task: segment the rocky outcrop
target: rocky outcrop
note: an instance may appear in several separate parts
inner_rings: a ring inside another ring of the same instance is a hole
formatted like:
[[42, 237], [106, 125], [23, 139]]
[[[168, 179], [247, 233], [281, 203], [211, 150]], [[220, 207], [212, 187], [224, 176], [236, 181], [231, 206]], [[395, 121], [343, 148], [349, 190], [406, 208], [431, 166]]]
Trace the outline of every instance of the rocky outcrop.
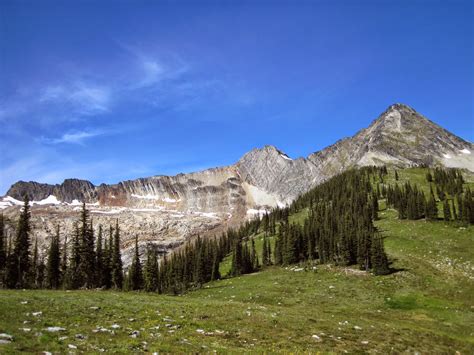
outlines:
[[472, 144], [452, 134], [407, 106], [402, 104], [394, 104], [383, 113], [367, 128], [360, 131], [353, 137], [344, 139], [325, 149], [310, 155], [308, 159], [320, 167], [327, 177], [353, 166], [376, 165], [390, 164], [402, 167], [422, 165], [433, 166], [437, 165], [464, 168], [474, 171], [474, 148]]

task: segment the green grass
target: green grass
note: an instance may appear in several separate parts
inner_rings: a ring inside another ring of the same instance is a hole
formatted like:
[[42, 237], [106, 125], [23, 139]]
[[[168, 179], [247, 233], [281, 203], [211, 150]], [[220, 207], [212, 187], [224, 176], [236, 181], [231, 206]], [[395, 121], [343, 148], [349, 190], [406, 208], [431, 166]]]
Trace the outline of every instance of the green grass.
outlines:
[[[474, 353], [474, 266], [474, 227], [460, 227], [454, 223], [415, 221], [399, 221], [394, 210], [383, 210], [376, 224], [383, 232], [387, 252], [399, 271], [387, 276], [378, 277], [352, 269], [329, 266], [318, 266], [316, 270], [298, 271], [300, 266], [285, 268], [272, 267], [257, 273], [209, 283], [202, 289], [180, 296], [104, 291], [0, 291], [0, 331], [12, 335], [14, 339], [13, 343], [0, 345], [0, 353], [37, 353], [43, 351], [66, 353], [70, 344], [77, 346], [80, 352], [95, 353], [102, 349], [108, 352], [128, 353], [133, 352], [282, 352], [337, 352], [362, 353], [367, 352], [390, 353], [412, 352], [429, 353]], [[49, 333], [44, 329], [49, 326], [59, 326], [67, 329], [58, 333]], [[261, 250], [262, 234], [256, 235], [256, 249]], [[221, 272], [231, 265], [228, 257], [221, 265]], [[135, 339], [129, 335], [135, 330], [141, 332]], [[121, 325], [112, 334], [112, 324]], [[95, 332], [98, 326], [108, 331]], [[83, 335], [86, 339], [76, 339], [77, 334]], [[301, 221], [303, 216], [291, 216]], [[32, 316], [39, 311], [44, 312], [39, 316]], [[31, 328], [28, 333], [19, 328]], [[97, 311], [89, 307], [100, 307]]]

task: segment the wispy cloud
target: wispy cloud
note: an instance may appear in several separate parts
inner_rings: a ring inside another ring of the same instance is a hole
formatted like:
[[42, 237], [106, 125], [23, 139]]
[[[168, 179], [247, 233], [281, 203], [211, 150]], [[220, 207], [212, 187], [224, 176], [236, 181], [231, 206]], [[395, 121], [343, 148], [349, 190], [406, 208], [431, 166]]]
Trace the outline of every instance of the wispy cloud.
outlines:
[[111, 103], [112, 89], [106, 85], [88, 84], [81, 82], [76, 82], [59, 85], [53, 85], [44, 87], [39, 97], [39, 102], [45, 104], [49, 104], [70, 105], [70, 109], [74, 110], [77, 114], [84, 115], [91, 115], [103, 113], [108, 111]]
[[94, 137], [100, 136], [105, 134], [105, 132], [96, 130], [97, 131], [77, 131], [65, 133], [60, 137], [56, 138], [42, 138], [41, 141], [51, 144], [64, 144], [62, 143], [71, 144], [83, 144], [85, 140]]

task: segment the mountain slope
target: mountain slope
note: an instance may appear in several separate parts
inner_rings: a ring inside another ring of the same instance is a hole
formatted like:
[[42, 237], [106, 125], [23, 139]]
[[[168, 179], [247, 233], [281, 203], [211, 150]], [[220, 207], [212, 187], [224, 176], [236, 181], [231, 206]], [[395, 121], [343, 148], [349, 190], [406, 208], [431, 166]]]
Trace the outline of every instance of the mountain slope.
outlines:
[[292, 159], [271, 145], [248, 152], [234, 165], [174, 176], [156, 176], [125, 181], [110, 185], [104, 184], [97, 186], [88, 181], [67, 178], [62, 184], [54, 185], [22, 181], [14, 183], [0, 203], [7, 217], [14, 219], [18, 212], [23, 194], [27, 194], [33, 202], [33, 225], [42, 241], [54, 230], [54, 218], [60, 217], [65, 221], [64, 230], [70, 232], [81, 202], [89, 203], [96, 224], [108, 225], [119, 217], [123, 231], [124, 247], [128, 248], [133, 238], [137, 233], [142, 244], [150, 242], [156, 243], [164, 250], [180, 243], [187, 238], [200, 233], [217, 232], [273, 207], [285, 205], [312, 187], [349, 168], [356, 166], [392, 164], [401, 167], [421, 165], [462, 167], [474, 172], [474, 145], [450, 133], [421, 115], [407, 105], [393, 104], [365, 129], [305, 158]]
[[[142, 352], [195, 353], [216, 351], [220, 353], [308, 352], [339, 353], [383, 353], [472, 354], [474, 350], [472, 327], [474, 320], [472, 296], [474, 289], [474, 250], [471, 245], [474, 226], [460, 226], [455, 222], [398, 220], [396, 211], [386, 208], [380, 200], [380, 219], [375, 223], [383, 232], [387, 252], [398, 272], [380, 277], [352, 268], [318, 264], [315, 269], [297, 265], [286, 267], [269, 267], [259, 272], [209, 283], [202, 288], [177, 297], [141, 292], [34, 290], [0, 290], [0, 329], [14, 338], [12, 342], [1, 345], [6, 353], [50, 351], [60, 353], [69, 351], [69, 344], [77, 346], [79, 351], [87, 353], [106, 352]], [[424, 169], [398, 170], [400, 182], [410, 181], [429, 191]], [[52, 325], [64, 328], [59, 334], [46, 332], [46, 327]], [[395, 183], [394, 171], [390, 168], [387, 183]], [[255, 242], [259, 258], [261, 254], [261, 238]], [[296, 222], [297, 216], [291, 214], [289, 222]], [[221, 265], [221, 273], [226, 274], [225, 265]], [[39, 317], [31, 314], [39, 311], [43, 312]], [[262, 231], [255, 238], [264, 237]]]

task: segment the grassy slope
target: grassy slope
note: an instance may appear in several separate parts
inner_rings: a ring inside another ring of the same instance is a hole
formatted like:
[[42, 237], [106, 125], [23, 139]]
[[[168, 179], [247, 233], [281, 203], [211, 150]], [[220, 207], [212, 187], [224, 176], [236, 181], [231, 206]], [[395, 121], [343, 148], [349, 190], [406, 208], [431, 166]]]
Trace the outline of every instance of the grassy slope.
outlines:
[[[386, 236], [386, 248], [396, 267], [404, 270], [385, 277], [376, 277], [353, 270], [323, 266], [314, 271], [295, 271], [295, 267], [287, 269], [273, 268], [254, 274], [210, 283], [203, 289], [177, 297], [151, 294], [84, 291], [0, 291], [0, 331], [13, 335], [15, 339], [10, 345], [0, 345], [0, 352], [39, 351], [66, 351], [68, 344], [75, 344], [80, 351], [91, 352], [101, 348], [110, 351], [127, 352], [135, 350], [165, 351], [289, 351], [308, 350], [361, 352], [375, 350], [382, 352], [418, 351], [428, 353], [453, 352], [474, 353], [474, 340], [472, 326], [474, 322], [474, 272], [473, 227], [465, 228], [444, 222], [398, 221], [394, 210], [384, 210], [377, 224]], [[109, 329], [114, 322], [122, 326], [114, 332], [92, 332], [98, 325]], [[43, 330], [48, 326], [61, 326], [67, 329], [60, 333], [49, 333]], [[401, 177], [412, 174], [420, 178], [424, 171], [400, 172]], [[136, 339], [129, 336], [132, 330], [139, 330], [140, 334]], [[30, 313], [43, 310], [42, 316], [34, 317]], [[85, 340], [74, 339], [76, 334], [87, 336]], [[228, 260], [221, 265], [221, 272], [230, 264]], [[260, 235], [256, 243], [257, 249], [261, 249]], [[32, 328], [29, 333], [18, 328]], [[89, 309], [99, 305], [99, 310]], [[163, 319], [169, 316], [173, 321]]]

